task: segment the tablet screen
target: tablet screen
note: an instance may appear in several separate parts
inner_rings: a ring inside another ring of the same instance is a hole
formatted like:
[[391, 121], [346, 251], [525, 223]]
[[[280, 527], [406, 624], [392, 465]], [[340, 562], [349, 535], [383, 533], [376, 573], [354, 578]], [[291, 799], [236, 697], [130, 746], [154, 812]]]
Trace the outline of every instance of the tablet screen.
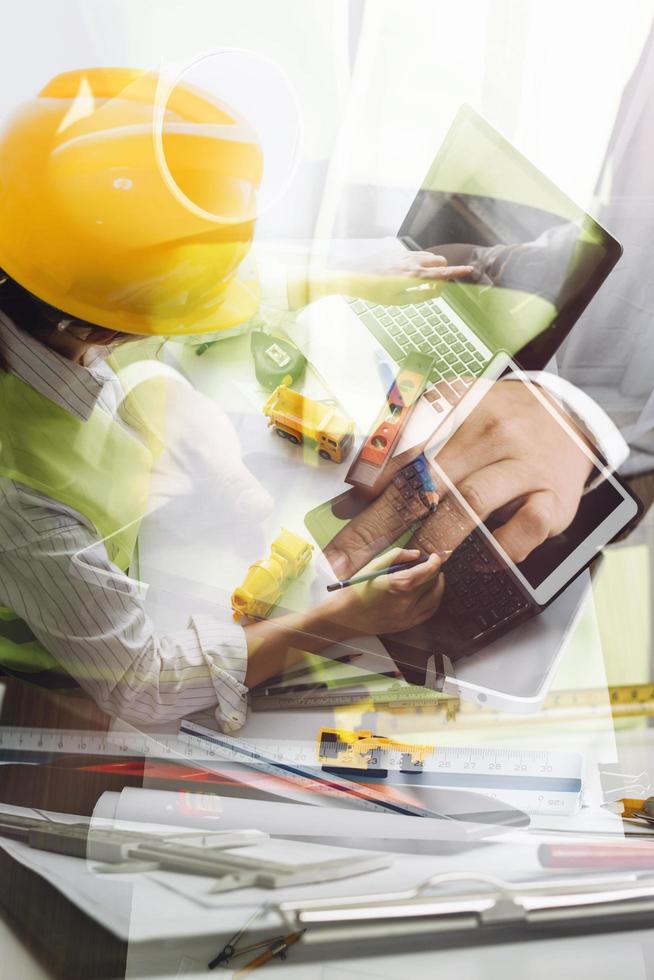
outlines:
[[[598, 551], [616, 536], [638, 513], [638, 505], [636, 501], [538, 387], [509, 359], [505, 357], [506, 368], [496, 380], [486, 377], [479, 380], [453, 412], [446, 436], [438, 432], [425, 451], [425, 456], [433, 468], [434, 480], [445, 484], [450, 502], [456, 509], [463, 524], [471, 531], [477, 526], [515, 573], [536, 602], [543, 606], [557, 595], [580, 570], [588, 565]], [[534, 549], [526, 559], [516, 566], [492, 535], [507, 518], [506, 513], [483, 518], [470, 507], [439, 462], [439, 456], [456, 431], [465, 424], [483, 433], [486, 420], [493, 409], [489, 400], [494, 385], [499, 383], [523, 384], [543, 415], [543, 425], [557, 424], [568, 439], [574, 442], [578, 451], [585, 454], [591, 465], [590, 486], [597, 480], [598, 485], [581, 496], [576, 514], [566, 529]]]

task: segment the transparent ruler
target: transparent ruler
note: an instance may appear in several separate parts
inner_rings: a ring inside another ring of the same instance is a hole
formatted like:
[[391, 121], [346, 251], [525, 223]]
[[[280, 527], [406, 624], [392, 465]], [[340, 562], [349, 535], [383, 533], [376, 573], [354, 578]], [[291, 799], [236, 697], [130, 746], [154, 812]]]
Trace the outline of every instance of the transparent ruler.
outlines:
[[[577, 811], [581, 804], [583, 760], [579, 754], [505, 748], [456, 746], [452, 747], [434, 747], [420, 758], [411, 757], [409, 753], [398, 748], [377, 748], [372, 753], [363, 778], [369, 777], [376, 770], [381, 773], [395, 774], [393, 778], [395, 785], [476, 790], [532, 814], [571, 814]], [[351, 770], [336, 761], [331, 764], [343, 772]]]
[[243, 765], [285, 780], [291, 788], [310, 794], [318, 794], [332, 798], [336, 804], [355, 804], [360, 808], [381, 812], [424, 817], [445, 816], [404, 795], [398, 795], [394, 788], [386, 784], [376, 787], [368, 780], [358, 782], [349, 771], [344, 777], [325, 769], [319, 762], [316, 742], [276, 740], [249, 740], [220, 733], [185, 720], [180, 725], [180, 736], [202, 751], [208, 748], [219, 760]]
[[[185, 721], [179, 735], [152, 735], [138, 732], [104, 733], [70, 730], [0, 727], [0, 761], [43, 762], [61, 755], [89, 755], [113, 757], [144, 757], [189, 763], [211, 768], [211, 763], [239, 763], [280, 775], [285, 767], [296, 767], [309, 779], [329, 774], [329, 783], [360, 781], [370, 793], [369, 808], [391, 810], [388, 799], [377, 799], [375, 787], [446, 787], [477, 791], [533, 814], [550, 813], [567, 814], [575, 812], [580, 805], [582, 786], [582, 758], [576, 753], [570, 753], [487, 747], [421, 747], [420, 757], [411, 755], [412, 746], [397, 746], [372, 757], [365, 771], [343, 766], [339, 756], [328, 762], [319, 760], [318, 740], [250, 739], [224, 735]], [[402, 806], [398, 812], [412, 812], [408, 807]]]
[[103, 733], [75, 730], [50, 730], [27, 728], [0, 727], [0, 762], [46, 762], [59, 755], [83, 755], [130, 758], [146, 758], [182, 763], [233, 774], [235, 767], [246, 767], [286, 780], [285, 796], [292, 799], [294, 791], [301, 794], [300, 800], [317, 802], [318, 795], [332, 797], [336, 805], [348, 803], [360, 809], [416, 816], [439, 816], [426, 807], [380, 788], [361, 785], [351, 779], [324, 773], [317, 759], [316, 743], [261, 739], [249, 740], [220, 733], [183, 720], [179, 735], [157, 735], [135, 732], [115, 732]]
[[581, 806], [583, 759], [578, 753], [573, 753], [490, 747], [438, 747], [406, 745], [377, 739], [364, 764], [344, 764], [345, 752], [353, 747], [349, 742], [332, 742], [332, 755], [326, 753], [323, 729], [315, 742], [287, 740], [246, 740], [214, 733], [184, 721], [181, 730], [198, 746], [208, 737], [219, 742], [218, 751], [226, 759], [231, 751], [224, 744], [235, 746], [234, 762], [243, 758], [243, 752], [261, 755], [259, 764], [265, 771], [268, 764], [299, 769], [307, 774], [326, 773], [363, 784], [371, 792], [375, 787], [400, 790], [458, 789], [478, 792], [532, 814], [572, 814]]

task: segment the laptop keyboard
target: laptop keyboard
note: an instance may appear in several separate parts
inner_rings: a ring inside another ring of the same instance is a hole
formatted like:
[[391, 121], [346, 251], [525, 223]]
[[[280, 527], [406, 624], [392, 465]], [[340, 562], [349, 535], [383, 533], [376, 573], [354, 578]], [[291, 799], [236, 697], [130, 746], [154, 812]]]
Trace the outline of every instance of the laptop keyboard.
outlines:
[[[464, 639], [471, 640], [513, 618], [529, 608], [529, 604], [482, 533], [476, 529], [470, 532], [471, 519], [463, 514], [453, 499], [448, 494], [435, 504], [435, 496], [438, 491], [424, 457], [420, 457], [400, 471], [393, 481], [401, 496], [419, 493], [421, 498], [428, 491], [430, 510], [438, 509], [439, 519], [439, 542], [429, 541], [421, 528], [415, 535], [416, 545], [426, 552], [450, 547], [455, 549], [444, 565], [446, 587], [443, 599], [443, 610], [454, 623], [457, 631]], [[467, 535], [463, 541], [457, 545], [463, 535]]]
[[[437, 503], [439, 515], [439, 543], [421, 541], [421, 530], [417, 530], [416, 543], [427, 551], [448, 547], [450, 537], [454, 551], [444, 565], [446, 586], [442, 609], [452, 621], [462, 638], [471, 640], [520, 615], [529, 608], [529, 603], [502, 565], [480, 531], [469, 532], [470, 523], [450, 497], [446, 496]], [[351, 308], [398, 363], [412, 351], [435, 355], [436, 359], [425, 396], [437, 412], [443, 412], [458, 402], [486, 366], [488, 360], [434, 301], [409, 306], [391, 307], [371, 304], [358, 299], [349, 299]], [[406, 524], [408, 510], [421, 524], [427, 514], [414, 515], [408, 504], [419, 500], [428, 511], [435, 509], [433, 497], [437, 488], [433, 485], [425, 459], [420, 457], [401, 471], [393, 480], [397, 500], [393, 502], [394, 509], [402, 511], [394, 517]], [[467, 535], [461, 544], [456, 544], [467, 531]]]
[[413, 351], [434, 355], [436, 359], [425, 396], [438, 413], [446, 410], [443, 399], [452, 405], [458, 402], [487, 364], [488, 360], [434, 301], [399, 307], [375, 305], [359, 299], [349, 299], [348, 303], [357, 315], [398, 362]]
[[457, 549], [445, 564], [446, 589], [443, 602], [444, 609], [453, 619], [461, 636], [472, 640], [529, 608], [529, 604], [507, 572], [502, 570], [480, 532], [473, 532]]

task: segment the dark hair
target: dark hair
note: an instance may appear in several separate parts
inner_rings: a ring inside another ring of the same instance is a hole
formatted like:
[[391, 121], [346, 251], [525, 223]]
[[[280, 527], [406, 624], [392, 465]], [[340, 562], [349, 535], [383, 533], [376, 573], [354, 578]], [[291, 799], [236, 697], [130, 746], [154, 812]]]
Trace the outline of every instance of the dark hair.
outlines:
[[[68, 318], [76, 325], [90, 328], [98, 332], [99, 338], [104, 331], [108, 337], [128, 340], [135, 339], [132, 335], [119, 333], [78, 318], [70, 317], [67, 313], [44, 302], [20, 285], [0, 269], [0, 312], [4, 312], [19, 328], [39, 340], [44, 341], [60, 320]], [[0, 370], [7, 370], [7, 359], [0, 340]]]

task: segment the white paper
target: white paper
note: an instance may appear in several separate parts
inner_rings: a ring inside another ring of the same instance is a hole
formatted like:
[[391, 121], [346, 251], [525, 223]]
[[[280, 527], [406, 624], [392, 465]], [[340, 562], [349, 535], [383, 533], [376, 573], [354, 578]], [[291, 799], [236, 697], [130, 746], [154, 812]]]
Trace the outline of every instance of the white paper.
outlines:
[[[411, 840], [465, 840], [479, 835], [484, 828], [462, 821], [405, 816], [400, 814], [387, 814], [332, 807], [316, 807], [303, 804], [270, 802], [237, 797], [219, 797], [207, 794], [192, 794], [148, 789], [126, 788], [120, 794], [104, 793], [96, 805], [92, 820], [113, 819], [122, 823], [169, 824], [176, 827], [195, 828], [210, 831], [256, 829], [277, 837], [321, 837], [350, 839]], [[457, 798], [457, 791], [447, 791], [449, 803]], [[471, 794], [459, 794], [462, 801]]]

